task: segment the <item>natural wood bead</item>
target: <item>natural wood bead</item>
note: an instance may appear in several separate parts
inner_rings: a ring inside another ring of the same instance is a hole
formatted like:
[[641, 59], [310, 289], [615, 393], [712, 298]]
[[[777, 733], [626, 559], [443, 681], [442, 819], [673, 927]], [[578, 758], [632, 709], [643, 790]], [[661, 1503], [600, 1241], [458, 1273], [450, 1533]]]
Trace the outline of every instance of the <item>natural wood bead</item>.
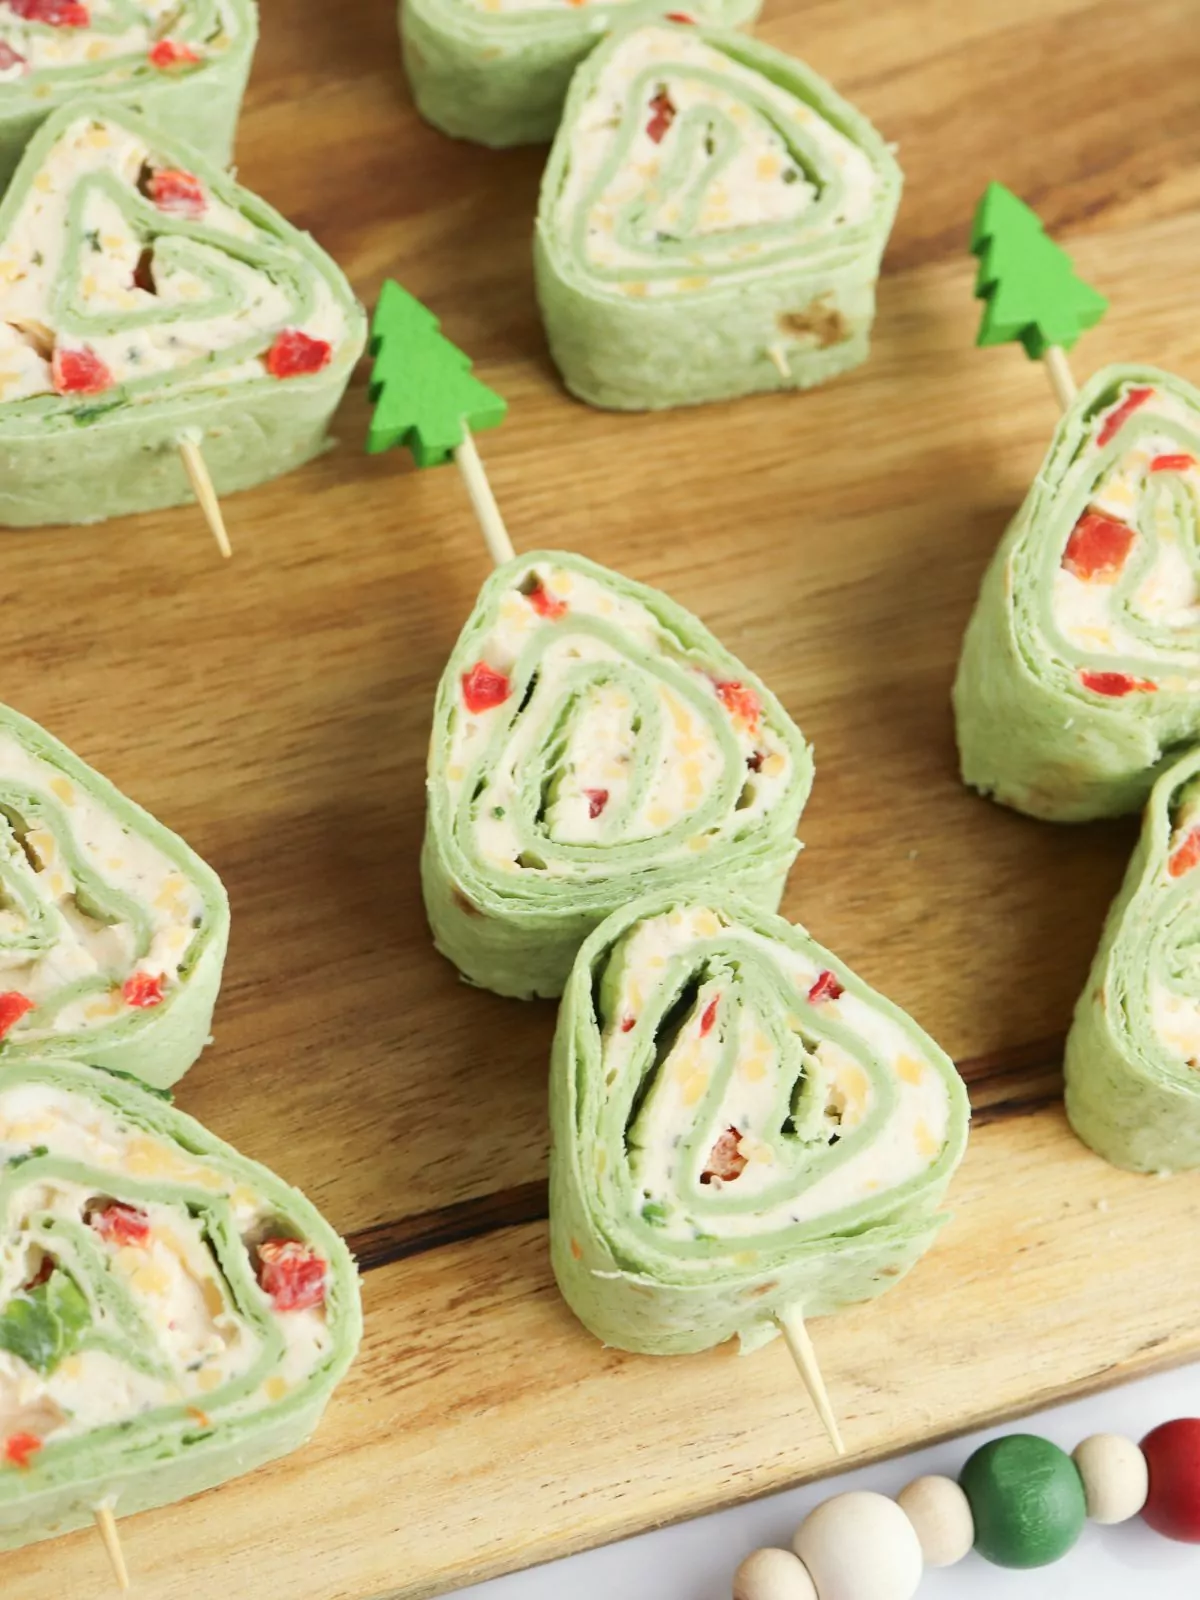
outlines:
[[840, 1494], [818, 1506], [799, 1527], [794, 1542], [795, 1551], [809, 1571], [819, 1600], [913, 1600], [924, 1570], [919, 1539], [911, 1522], [895, 1501], [876, 1493], [857, 1491]]
[[925, 1565], [940, 1568], [955, 1564], [968, 1554], [974, 1542], [974, 1522], [967, 1497], [956, 1481], [943, 1476], [930, 1475], [918, 1478], [905, 1487], [897, 1497], [897, 1502], [911, 1521], [919, 1539]]
[[753, 1551], [739, 1566], [733, 1580], [733, 1600], [817, 1600], [817, 1592], [805, 1567], [798, 1557], [787, 1550], [767, 1547]]
[[1124, 1522], [1142, 1510], [1147, 1496], [1149, 1476], [1146, 1458], [1136, 1443], [1123, 1436], [1101, 1433], [1087, 1437], [1073, 1452], [1073, 1459], [1083, 1481], [1088, 1517], [1099, 1524], [1109, 1525]]

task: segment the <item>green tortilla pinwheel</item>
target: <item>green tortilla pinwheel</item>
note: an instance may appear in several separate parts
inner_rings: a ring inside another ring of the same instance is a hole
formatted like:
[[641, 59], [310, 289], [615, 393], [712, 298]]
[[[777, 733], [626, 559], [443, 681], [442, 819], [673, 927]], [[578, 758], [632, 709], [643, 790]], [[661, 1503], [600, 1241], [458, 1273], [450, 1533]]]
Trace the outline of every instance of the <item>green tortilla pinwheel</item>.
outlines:
[[359, 1343], [361, 1324], [357, 1274], [345, 1245], [303, 1196], [155, 1096], [102, 1072], [59, 1062], [0, 1063], [0, 1183], [4, 1236], [0, 1305], [0, 1549], [20, 1546], [88, 1524], [99, 1509], [126, 1515], [196, 1494], [297, 1448], [310, 1436]]
[[1158, 771], [1185, 745], [1200, 737], [1200, 392], [1184, 381], [1148, 366], [1115, 366], [1102, 369], [1085, 385], [1061, 420], [1040, 472], [985, 575], [964, 643], [953, 696], [963, 777], [968, 784], [1020, 811], [1050, 820], [1074, 821], [1135, 811], [1144, 801]]
[[867, 357], [879, 264], [900, 197], [901, 171], [871, 124], [803, 63], [745, 37], [662, 21], [620, 33], [598, 48], [576, 72], [542, 184], [535, 240], [536, 287], [553, 357], [571, 393], [599, 407], [642, 409], [691, 404], [761, 391], [812, 387], [860, 363]]
[[500, 567], [490, 577], [456, 646], [438, 690], [429, 760], [427, 825], [422, 865], [425, 902], [437, 945], [470, 981], [502, 994], [527, 998], [560, 994], [581, 941], [610, 913], [648, 889], [733, 888], [763, 907], [775, 909], [797, 849], [795, 830], [812, 782], [812, 762], [802, 736], [773, 695], [690, 614], [660, 593], [572, 554], [534, 551]]
[[8, 180], [29, 140], [46, 117], [68, 101], [86, 95], [135, 110], [173, 138], [183, 139], [220, 166], [230, 161], [240, 106], [257, 39], [258, 9], [253, 0], [54, 0], [2, 0], [0, 7], [0, 187]]
[[199, 446], [218, 494], [250, 487], [302, 464], [325, 447], [327, 426], [365, 342], [365, 318], [341, 272], [316, 244], [188, 146], [172, 143], [121, 108], [74, 101], [51, 117], [34, 138], [0, 207], [0, 526], [84, 522], [181, 503], [192, 495], [179, 449], [184, 441]]
[[1110, 1163], [1137, 1171], [1176, 1171], [1200, 1167], [1200, 857], [1200, 750], [1194, 749], [1158, 777], [1145, 812], [1140, 839], [1113, 907], [1068, 1037], [1065, 1060], [1067, 1113], [1077, 1134]]
[[757, 1348], [796, 1317], [822, 1315], [882, 1293], [928, 1249], [939, 1227], [938, 1206], [965, 1147], [969, 1114], [965, 1088], [949, 1059], [909, 1017], [871, 990], [800, 928], [736, 900], [653, 895], [610, 916], [583, 945], [562, 1000], [551, 1065], [551, 1242], [554, 1268], [562, 1293], [581, 1321], [606, 1344], [650, 1354], [689, 1353], [739, 1335], [743, 1349]]
[[228, 902], [220, 879], [189, 847], [38, 726], [6, 707], [0, 707], [0, 1065], [30, 1054], [69, 1057], [129, 1074], [157, 1088], [167, 1088], [185, 1073], [207, 1043], [229, 932]]
[[[420, 115], [447, 134], [495, 147], [547, 142], [553, 140], [574, 70], [609, 30], [637, 18], [657, 17], [670, 8], [660, 0], [401, 0], [400, 23], [405, 66]], [[692, 8], [699, 20], [731, 29], [753, 21], [762, 0], [701, 0]]]

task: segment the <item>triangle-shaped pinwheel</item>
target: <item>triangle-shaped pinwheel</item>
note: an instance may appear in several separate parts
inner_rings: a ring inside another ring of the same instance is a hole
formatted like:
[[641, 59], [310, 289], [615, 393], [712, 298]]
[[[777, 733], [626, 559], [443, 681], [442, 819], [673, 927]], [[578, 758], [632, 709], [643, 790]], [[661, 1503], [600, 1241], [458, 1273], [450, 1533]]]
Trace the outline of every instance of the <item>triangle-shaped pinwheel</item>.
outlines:
[[199, 155], [153, 131], [128, 112], [75, 102], [50, 118], [31, 144], [0, 206], [0, 454], [6, 466], [0, 486], [0, 525], [90, 520], [183, 501], [190, 492], [177, 447], [184, 438], [200, 444], [216, 490], [221, 494], [263, 481], [300, 464], [324, 447], [327, 425], [365, 340], [364, 316], [338, 267], [309, 238]]

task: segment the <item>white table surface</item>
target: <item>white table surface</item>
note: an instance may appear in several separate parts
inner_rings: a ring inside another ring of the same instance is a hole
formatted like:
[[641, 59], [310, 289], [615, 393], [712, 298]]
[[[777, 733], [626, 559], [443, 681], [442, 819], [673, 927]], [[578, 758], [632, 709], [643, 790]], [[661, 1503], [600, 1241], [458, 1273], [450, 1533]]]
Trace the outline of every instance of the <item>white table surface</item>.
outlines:
[[[854, 1487], [894, 1494], [915, 1476], [934, 1471], [954, 1476], [973, 1449], [990, 1438], [1013, 1431], [1039, 1432], [1069, 1451], [1086, 1435], [1100, 1431], [1124, 1433], [1138, 1440], [1160, 1422], [1179, 1416], [1200, 1416], [1200, 1364], [1129, 1385], [997, 1428], [563, 1561], [459, 1591], [465, 1600], [730, 1600], [732, 1574], [741, 1557], [760, 1544], [790, 1545], [790, 1536], [809, 1509], [838, 1491]], [[1152, 1532], [1138, 1519], [1113, 1529], [1088, 1525], [1078, 1545], [1061, 1563], [1034, 1571], [1007, 1571], [990, 1566], [974, 1554], [954, 1568], [926, 1572], [919, 1600], [1130, 1600], [1196, 1600], [1200, 1595], [1200, 1546], [1178, 1545]]]

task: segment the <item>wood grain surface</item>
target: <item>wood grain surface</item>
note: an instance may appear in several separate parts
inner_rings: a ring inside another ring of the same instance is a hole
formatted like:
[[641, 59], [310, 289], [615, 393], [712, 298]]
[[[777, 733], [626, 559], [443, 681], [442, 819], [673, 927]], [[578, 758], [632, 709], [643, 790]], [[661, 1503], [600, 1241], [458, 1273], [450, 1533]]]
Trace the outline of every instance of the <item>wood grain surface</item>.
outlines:
[[[1059, 1106], [1061, 1040], [1135, 832], [1134, 822], [1059, 829], [1000, 812], [958, 786], [947, 696], [961, 635], [985, 562], [1035, 470], [1056, 416], [1045, 378], [1012, 347], [977, 353], [966, 229], [977, 192], [995, 176], [1034, 203], [1113, 308], [1074, 356], [1079, 375], [1109, 359], [1146, 359], [1200, 377], [1196, 274], [1200, 250], [1200, 40], [1189, 0], [820, 0], [770, 0], [759, 33], [823, 71], [899, 143], [907, 190], [884, 269], [874, 354], [868, 366], [821, 391], [642, 417], [605, 416], [566, 399], [547, 360], [533, 296], [528, 248], [542, 151], [491, 152], [447, 141], [416, 120], [401, 74], [390, 0], [263, 0], [263, 36], [238, 145], [241, 177], [332, 250], [368, 303], [389, 274], [430, 302], [512, 411], [484, 449], [515, 543], [576, 549], [674, 594], [768, 680], [816, 745], [817, 780], [784, 908], [928, 1028], [962, 1065], [978, 1114], [943, 1242], [886, 1300], [812, 1326], [853, 1457], [867, 1459], [1200, 1353], [1200, 1253], [1180, 1246], [1200, 1222], [1200, 1175], [1162, 1182], [1112, 1172], [1071, 1139]], [[181, 510], [88, 529], [4, 535], [4, 698], [45, 724], [201, 850], [229, 884], [235, 924], [213, 1045], [180, 1088], [181, 1106], [307, 1190], [362, 1254], [368, 1322], [363, 1354], [309, 1450], [213, 1494], [124, 1524], [129, 1560], [154, 1600], [409, 1600], [829, 1471], [828, 1450], [782, 1349], [656, 1361], [604, 1350], [574, 1323], [555, 1293], [545, 1253], [546, 1066], [555, 1013], [466, 990], [429, 946], [417, 885], [424, 756], [434, 686], [487, 566], [458, 476], [364, 455], [365, 374], [359, 374], [338, 423], [343, 446], [290, 478], [226, 502], [235, 560], [221, 565], [196, 512]], [[3, 1600], [85, 1600], [109, 1592], [100, 1541], [84, 1535], [0, 1557]]]

